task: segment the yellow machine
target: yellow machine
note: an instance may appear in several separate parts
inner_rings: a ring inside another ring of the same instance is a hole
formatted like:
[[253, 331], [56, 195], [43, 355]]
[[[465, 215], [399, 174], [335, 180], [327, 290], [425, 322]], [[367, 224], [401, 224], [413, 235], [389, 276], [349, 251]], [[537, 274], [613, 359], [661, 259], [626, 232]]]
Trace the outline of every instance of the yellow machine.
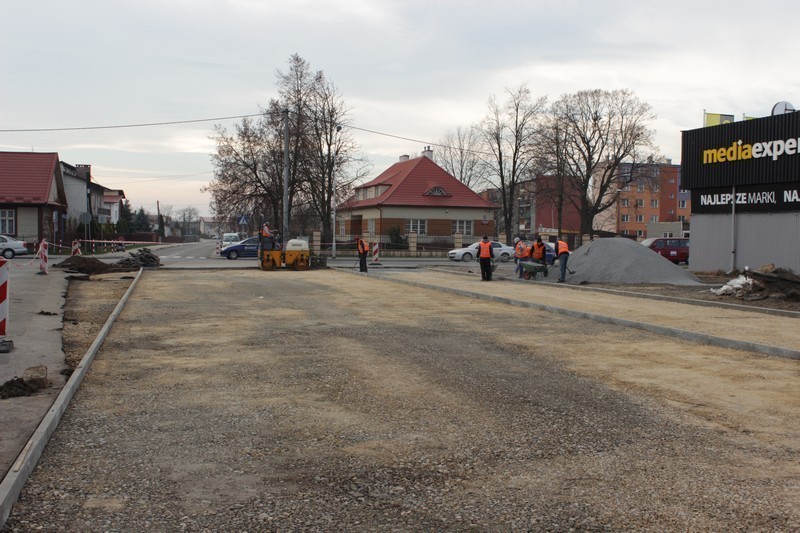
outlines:
[[300, 239], [292, 239], [287, 242], [284, 250], [265, 250], [259, 249], [259, 262], [261, 270], [273, 270], [284, 266], [298, 270], [306, 270], [310, 268], [310, 255], [308, 242]]

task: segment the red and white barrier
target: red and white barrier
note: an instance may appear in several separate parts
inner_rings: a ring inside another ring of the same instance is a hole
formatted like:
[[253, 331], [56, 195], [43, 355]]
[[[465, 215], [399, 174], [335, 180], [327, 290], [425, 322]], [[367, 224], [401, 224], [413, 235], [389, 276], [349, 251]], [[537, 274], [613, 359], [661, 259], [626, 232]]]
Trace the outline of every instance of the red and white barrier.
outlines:
[[372, 243], [372, 254], [373, 256], [371, 264], [375, 265], [379, 265], [381, 264], [379, 258], [379, 247], [380, 243], [379, 242], [376, 242]]
[[74, 240], [72, 243], [71, 252], [71, 256], [74, 256], [81, 255], [81, 251], [80, 242], [79, 240]]
[[40, 271], [44, 274], [48, 274], [48, 244], [46, 240], [43, 240], [38, 253], [40, 264], [39, 263]]
[[8, 313], [9, 309], [8, 304], [8, 279], [9, 281], [8, 261], [4, 259], [0, 258], [0, 339], [5, 338], [8, 318]]

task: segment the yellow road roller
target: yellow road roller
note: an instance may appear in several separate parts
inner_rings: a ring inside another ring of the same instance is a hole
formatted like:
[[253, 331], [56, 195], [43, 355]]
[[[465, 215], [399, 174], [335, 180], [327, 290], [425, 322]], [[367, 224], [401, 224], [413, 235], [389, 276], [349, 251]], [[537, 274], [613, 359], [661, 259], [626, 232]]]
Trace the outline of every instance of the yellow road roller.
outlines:
[[259, 253], [259, 265], [262, 270], [272, 270], [283, 267], [290, 268], [297, 270], [306, 270], [310, 268], [310, 255], [308, 242], [300, 239], [290, 239], [283, 250], [267, 250], [260, 246]]

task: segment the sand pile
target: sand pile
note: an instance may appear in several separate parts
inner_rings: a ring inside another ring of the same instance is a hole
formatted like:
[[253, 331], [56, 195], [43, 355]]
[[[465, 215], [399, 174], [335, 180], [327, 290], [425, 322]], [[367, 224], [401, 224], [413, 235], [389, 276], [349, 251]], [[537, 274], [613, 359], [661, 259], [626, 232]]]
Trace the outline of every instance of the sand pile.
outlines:
[[626, 238], [601, 238], [583, 245], [572, 253], [568, 262], [569, 269], [576, 272], [574, 275], [567, 274], [568, 283], [631, 283], [686, 285], [702, 284], [697, 277], [685, 269], [673, 263], [637, 242]]

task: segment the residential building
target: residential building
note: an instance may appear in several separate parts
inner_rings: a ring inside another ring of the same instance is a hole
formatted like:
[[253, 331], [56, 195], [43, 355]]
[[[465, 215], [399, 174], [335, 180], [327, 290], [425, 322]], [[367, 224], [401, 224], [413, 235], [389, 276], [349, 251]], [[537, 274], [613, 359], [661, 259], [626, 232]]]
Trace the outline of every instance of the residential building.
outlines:
[[58, 153], [16, 152], [0, 152], [0, 233], [28, 242], [47, 240], [51, 242], [62, 241], [65, 230], [64, 223], [67, 207], [67, 203]]
[[[669, 222], [682, 222], [682, 233], [687, 234], [689, 230], [691, 203], [689, 194], [680, 187], [681, 178], [680, 165], [673, 165], [669, 159], [666, 163], [652, 163], [636, 169], [637, 176], [629, 183], [617, 191], [617, 198], [613, 231], [622, 235], [635, 237], [640, 240], [649, 236], [660, 236], [647, 234], [648, 225]], [[620, 173], [631, 173], [631, 164], [620, 165]]]
[[494, 213], [499, 206], [486, 200], [454, 177], [434, 162], [432, 150], [428, 147], [423, 152], [422, 156], [414, 159], [404, 156], [374, 179], [355, 188], [353, 196], [337, 207], [336, 235], [338, 240], [349, 241], [354, 236], [360, 236], [368, 240], [389, 243], [398, 238], [407, 243], [409, 235], [413, 235], [418, 243], [431, 249], [452, 247], [455, 235], [462, 235], [465, 242], [472, 242], [485, 235], [496, 236]]

